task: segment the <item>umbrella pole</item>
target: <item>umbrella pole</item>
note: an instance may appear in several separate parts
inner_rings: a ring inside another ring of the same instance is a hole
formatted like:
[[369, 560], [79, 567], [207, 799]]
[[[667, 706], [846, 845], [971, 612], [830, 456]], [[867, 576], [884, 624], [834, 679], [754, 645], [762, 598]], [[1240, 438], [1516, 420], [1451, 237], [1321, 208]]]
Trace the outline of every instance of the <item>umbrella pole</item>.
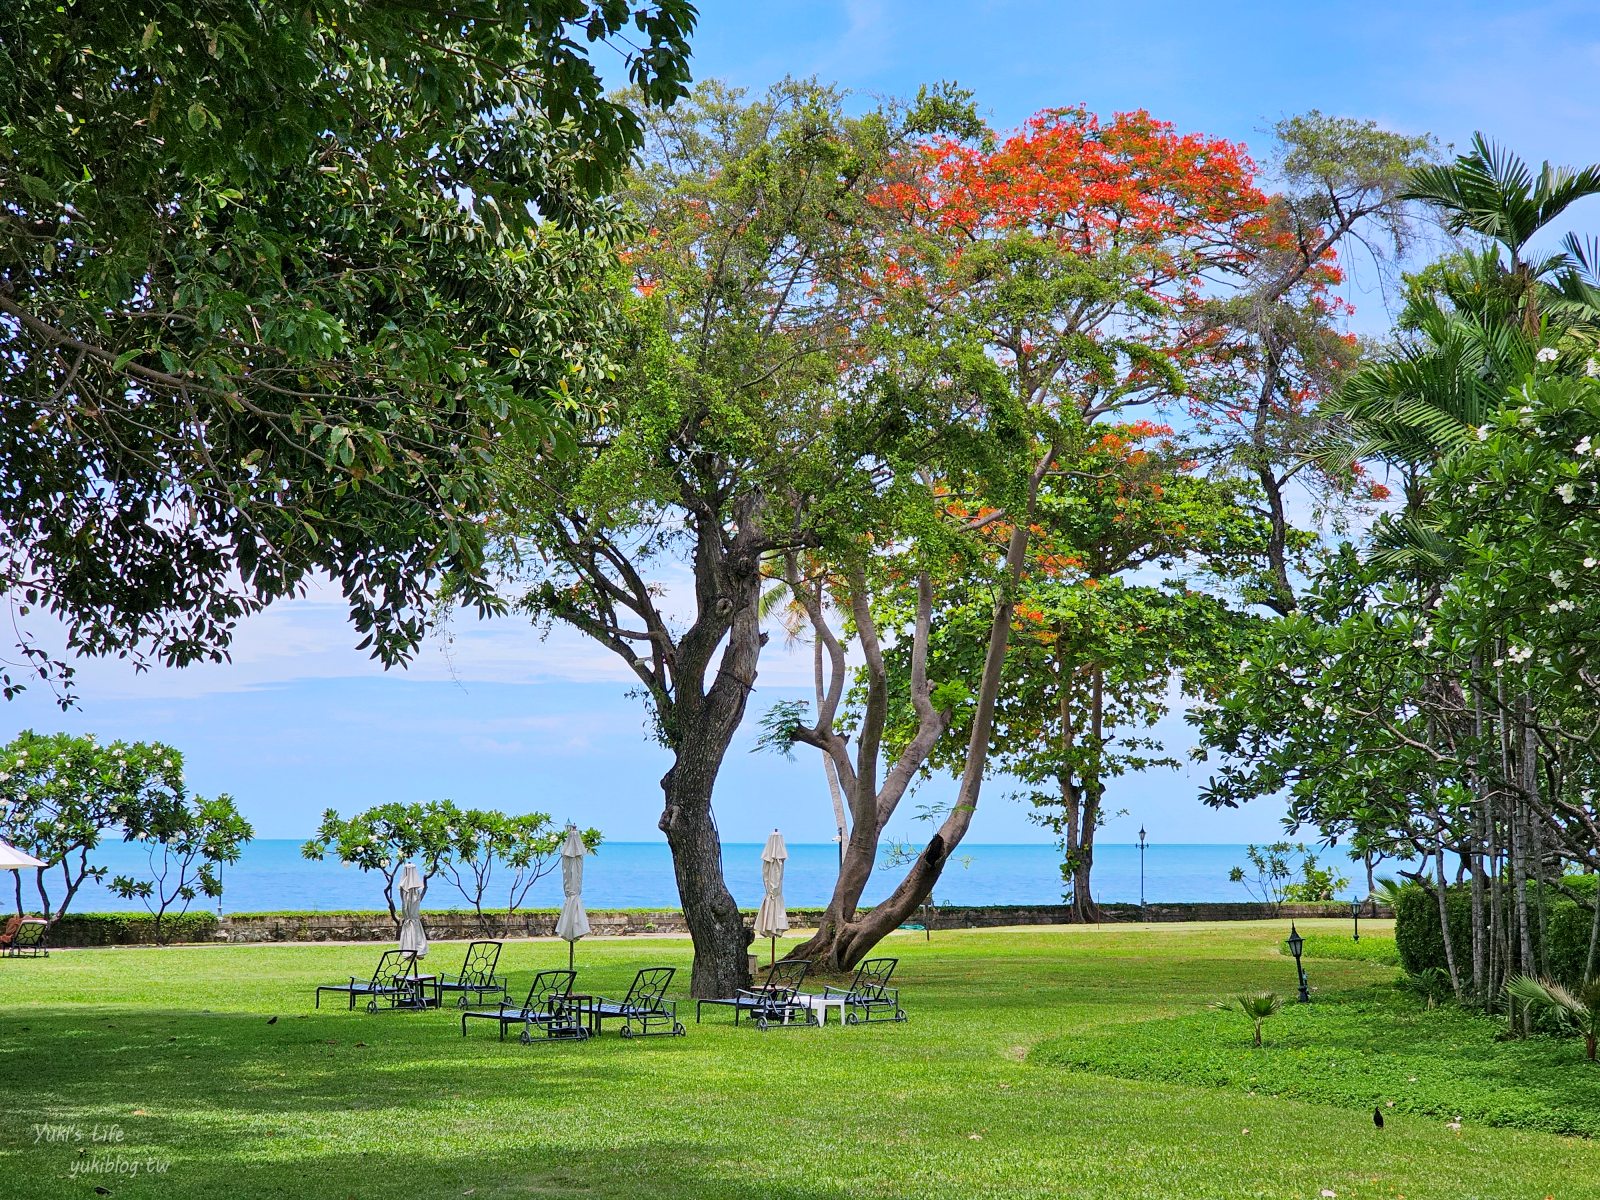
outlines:
[[569, 940], [569, 971], [573, 969], [575, 943]]
[[769, 965], [775, 965], [775, 945], [776, 939], [774, 934], [769, 938], [770, 944], [770, 954]]

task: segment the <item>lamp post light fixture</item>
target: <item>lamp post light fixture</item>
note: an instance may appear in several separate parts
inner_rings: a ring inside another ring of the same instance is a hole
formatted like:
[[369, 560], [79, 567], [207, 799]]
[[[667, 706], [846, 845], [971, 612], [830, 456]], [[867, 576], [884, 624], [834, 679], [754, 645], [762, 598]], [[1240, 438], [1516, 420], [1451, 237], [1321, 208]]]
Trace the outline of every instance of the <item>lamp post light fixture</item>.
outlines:
[[1293, 921], [1287, 944], [1296, 964], [1298, 984], [1298, 1000], [1303, 1003], [1309, 1001], [1309, 996], [1306, 973], [1302, 961], [1304, 939], [1299, 935]]
[[1140, 857], [1140, 898], [1141, 918], [1144, 914], [1145, 904], [1145, 867], [1146, 831], [1142, 824], [1138, 832]]
[[1360, 937], [1359, 930], [1359, 919], [1361, 911], [1362, 902], [1358, 898], [1352, 897], [1350, 904], [1353, 922], [1354, 923], [1353, 938], [1354, 942], [1359, 942]]

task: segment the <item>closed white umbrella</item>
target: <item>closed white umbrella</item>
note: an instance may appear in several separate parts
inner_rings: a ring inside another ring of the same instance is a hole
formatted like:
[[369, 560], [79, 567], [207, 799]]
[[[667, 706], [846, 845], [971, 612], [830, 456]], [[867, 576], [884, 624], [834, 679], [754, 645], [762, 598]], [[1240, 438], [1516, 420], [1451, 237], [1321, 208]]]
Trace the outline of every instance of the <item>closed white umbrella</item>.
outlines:
[[575, 826], [569, 826], [566, 840], [561, 849], [564, 903], [555, 928], [556, 935], [569, 943], [569, 970], [573, 967], [575, 942], [589, 933], [590, 928], [582, 898], [583, 860], [588, 851]]
[[757, 914], [754, 931], [757, 937], [768, 937], [771, 945], [771, 961], [775, 963], [775, 939], [786, 932], [789, 926], [782, 889], [787, 853], [783, 837], [779, 831], [774, 830], [767, 840], [761, 855], [764, 895]]
[[17, 870], [36, 867], [44, 867], [49, 865], [5, 842], [0, 839], [0, 870]]
[[427, 954], [427, 938], [420, 915], [420, 908], [424, 887], [424, 883], [414, 863], [407, 862], [402, 870], [399, 882], [402, 912], [399, 947], [402, 952], [413, 952], [420, 958]]

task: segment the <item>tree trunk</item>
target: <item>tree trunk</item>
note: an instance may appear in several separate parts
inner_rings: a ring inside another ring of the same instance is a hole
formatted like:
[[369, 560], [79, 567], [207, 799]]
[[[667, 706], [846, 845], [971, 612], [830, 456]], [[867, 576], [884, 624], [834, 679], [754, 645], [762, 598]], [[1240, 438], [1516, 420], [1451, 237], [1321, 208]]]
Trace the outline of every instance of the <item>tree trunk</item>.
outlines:
[[1457, 1001], [1461, 999], [1462, 987], [1455, 954], [1444, 873], [1444, 844], [1441, 824], [1436, 830], [1435, 841], [1435, 861], [1436, 877], [1435, 890], [1442, 931], [1444, 950], [1448, 972], [1454, 995]]
[[754, 934], [744, 923], [723, 874], [720, 839], [711, 810], [711, 787], [715, 774], [715, 763], [708, 772], [705, 758], [681, 754], [661, 781], [667, 807], [660, 824], [671, 848], [680, 899], [695, 950], [689, 992], [695, 998], [731, 997], [750, 984], [747, 953]]
[[[1015, 603], [1015, 591], [1023, 574], [1040, 485], [1057, 454], [1053, 443], [1030, 475], [1026, 504], [1008, 539], [1003, 588], [995, 604], [961, 779], [955, 800], [940, 827], [917, 856], [892, 894], [870, 911], [842, 925], [828, 949], [827, 962], [839, 969], [848, 969], [861, 961], [881, 940], [909, 918], [930, 897], [951, 853], [969, 830], [987, 768], [988, 753]], [[857, 820], [856, 834], [864, 822]]]
[[1103, 671], [1098, 666], [1092, 669], [1090, 713], [1090, 744], [1093, 749], [1094, 769], [1085, 772], [1077, 854], [1073, 866], [1073, 888], [1072, 921], [1080, 923], [1101, 923], [1105, 915], [1093, 898], [1091, 881], [1095, 839], [1102, 809], [1104, 782], [1098, 766], [1104, 731]]

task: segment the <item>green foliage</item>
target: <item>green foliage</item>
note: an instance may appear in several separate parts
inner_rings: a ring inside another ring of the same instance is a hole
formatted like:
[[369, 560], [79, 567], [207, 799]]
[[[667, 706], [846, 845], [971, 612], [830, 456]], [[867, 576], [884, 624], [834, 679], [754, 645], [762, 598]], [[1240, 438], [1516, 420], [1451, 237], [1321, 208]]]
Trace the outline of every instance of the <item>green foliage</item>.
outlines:
[[1239, 1012], [1251, 1021], [1253, 1029], [1253, 1046], [1260, 1049], [1263, 1044], [1263, 1026], [1266, 1020], [1278, 1013], [1282, 1007], [1282, 999], [1275, 992], [1266, 991], [1240, 995], [1212, 1006], [1218, 1010]]
[[165, 922], [186, 912], [192, 902], [200, 896], [219, 901], [223, 893], [220, 865], [237, 862], [244, 846], [255, 834], [252, 825], [239, 813], [230, 796], [222, 795], [215, 798], [186, 797], [180, 805], [164, 815], [160, 823], [132, 840], [146, 844], [149, 867], [148, 878], [118, 874], [109, 885], [111, 892], [126, 899], [139, 898], [153, 917], [157, 939], [162, 938]]
[[[480, 918], [485, 919], [484, 904], [499, 872], [499, 893], [505, 895], [505, 905], [493, 905], [496, 912], [503, 911], [508, 919], [516, 913], [536, 881], [558, 866], [566, 829], [552, 824], [548, 814], [536, 812], [511, 816], [494, 810], [468, 809], [459, 812], [454, 823], [454, 846], [452, 852], [440, 860], [440, 870], [452, 881]], [[580, 834], [586, 848], [592, 852], [601, 842], [600, 832], [591, 828]]]
[[122, 946], [192, 942], [203, 943], [213, 941], [218, 927], [218, 919], [213, 912], [193, 912], [169, 913], [159, 920], [152, 914], [120, 913], [65, 913], [53, 924], [49, 936], [50, 945], [71, 947]]
[[1506, 989], [1509, 996], [1535, 1010], [1553, 1015], [1560, 1029], [1583, 1038], [1587, 1060], [1593, 1063], [1597, 1057], [1597, 1044], [1600, 1040], [1600, 979], [1592, 980], [1581, 988], [1569, 989], [1554, 980], [1515, 975], [1507, 980]]
[[1334, 900], [1349, 881], [1336, 873], [1336, 869], [1320, 867], [1318, 858], [1305, 844], [1282, 841], [1266, 845], [1249, 845], [1246, 852], [1250, 870], [1236, 866], [1229, 871], [1230, 882], [1242, 883], [1257, 901], [1275, 906], [1285, 903], [1322, 902]]
[[1376, 1106], [1402, 1128], [1408, 1115], [1445, 1123], [1463, 1119], [1517, 1128], [1588, 1137], [1600, 1136], [1600, 1077], [1554, 1039], [1536, 1038], [1521, 1042], [1500, 1042], [1503, 1022], [1455, 1006], [1427, 1009], [1389, 987], [1285, 1007], [1262, 1054], [1242, 1045], [1219, 1013], [1204, 1013], [1128, 1025], [1082, 1037], [1045, 1041], [1030, 1056], [1032, 1062], [1135, 1079], [1214, 1087], [1370, 1111]]
[[[1429, 888], [1413, 883], [1401, 888], [1394, 900], [1396, 946], [1403, 966], [1410, 974], [1419, 974], [1435, 968], [1445, 971], [1447, 964], [1436, 896]], [[1470, 895], [1465, 889], [1456, 888], [1447, 890], [1447, 906], [1450, 916], [1452, 942], [1458, 965], [1471, 962]]]
[[65, 912], [85, 879], [103, 880], [109, 870], [96, 861], [96, 851], [106, 837], [162, 843], [169, 835], [180, 834], [189, 814], [180, 753], [165, 744], [115, 741], [101, 745], [93, 735], [39, 734], [24, 730], [0, 751], [0, 836], [48, 864], [34, 870], [34, 889], [46, 917], [54, 918]]
[[[326, 810], [315, 836], [302, 846], [303, 856], [317, 862], [332, 854], [344, 863], [380, 876], [390, 917], [399, 923], [394, 886], [406, 862], [414, 862], [423, 880], [423, 896], [436, 875], [444, 873], [483, 919], [484, 905], [498, 871], [506, 905], [492, 907], [510, 917], [518, 909], [534, 883], [556, 866], [565, 829], [551, 825], [549, 814], [533, 813], [510, 816], [494, 810], [462, 809], [450, 800], [411, 803], [389, 802], [343, 818], [333, 809]], [[602, 841], [598, 830], [587, 829], [580, 836], [591, 851]]]
[[[1561, 983], [1574, 987], [1582, 983], [1586, 966], [1596, 890], [1594, 876], [1569, 876], [1561, 883], [1584, 899], [1581, 903], [1548, 887], [1542, 900], [1546, 920], [1542, 932], [1536, 920], [1539, 902], [1535, 885], [1529, 885], [1529, 906], [1534, 915], [1532, 934], [1536, 961], [1548, 964], [1550, 974]], [[1447, 969], [1436, 897], [1429, 889], [1413, 884], [1400, 890], [1395, 906], [1395, 938], [1404, 968], [1413, 973]], [[1464, 885], [1446, 889], [1456, 963], [1464, 978], [1471, 975], [1470, 890]]]
[[[501, 437], [527, 437], [554, 447], [574, 379], [595, 368], [593, 283], [610, 251], [577, 231], [614, 225], [597, 200], [642, 141], [639, 114], [607, 94], [591, 54], [621, 54], [643, 103], [666, 104], [684, 92], [693, 8], [684, 0], [419, 0], [404, 4], [214, 0], [83, 6], [16, 0], [0, 14], [0, 390], [8, 405], [0, 436], [0, 583], [22, 609], [40, 605], [62, 618], [73, 650], [155, 656], [173, 664], [222, 657], [236, 620], [323, 572], [340, 584], [358, 629], [385, 665], [403, 659], [420, 639], [433, 584], [452, 574], [459, 596], [485, 607], [494, 602], [482, 569], [482, 517], [492, 480], [487, 459]], [[25, 669], [0, 679], [8, 695], [51, 665], [24, 636]]]

